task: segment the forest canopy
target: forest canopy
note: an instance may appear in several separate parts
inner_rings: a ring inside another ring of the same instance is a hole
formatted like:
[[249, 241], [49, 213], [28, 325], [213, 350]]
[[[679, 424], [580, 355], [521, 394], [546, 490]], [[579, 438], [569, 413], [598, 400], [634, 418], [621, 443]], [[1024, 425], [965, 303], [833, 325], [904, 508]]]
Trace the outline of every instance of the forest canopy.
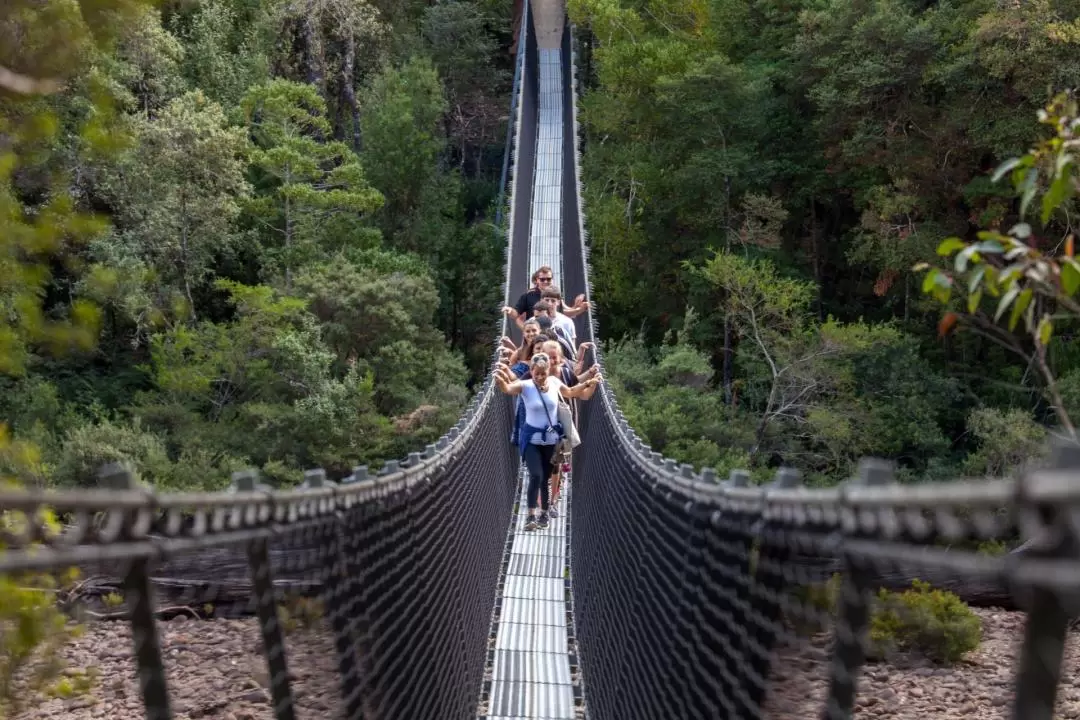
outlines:
[[[1023, 154], [1054, 129], [1036, 121], [1040, 110], [1080, 78], [1080, 4], [1071, 0], [928, 2], [909, 0], [721, 0], [651, 3], [569, 0], [570, 16], [580, 29], [585, 201], [601, 333], [610, 340], [608, 370], [631, 420], [654, 449], [696, 465], [747, 466], [761, 479], [782, 463], [799, 467], [815, 483], [847, 478], [861, 455], [878, 455], [897, 461], [902, 478], [917, 480], [1011, 472], [1039, 456], [1048, 432], [1070, 434], [1060, 409], [1080, 413], [1080, 368], [1074, 314], [1055, 313], [1053, 341], [1039, 351], [1038, 313], [1029, 331], [995, 318], [994, 304], [969, 316], [958, 293], [943, 309], [919, 263], [938, 264], [938, 244], [952, 236], [960, 246], [1026, 221], [1023, 245], [1047, 256], [1058, 255], [1074, 231], [1075, 197], [1051, 169], [1038, 180], [1022, 175], [1023, 188], [993, 174], [998, 165]], [[1021, 204], [1057, 192], [1053, 212], [1021, 214]], [[941, 274], [940, 286], [962, 282]]]
[[125, 461], [146, 482], [165, 488], [222, 488], [233, 470], [257, 466], [271, 483], [294, 484], [305, 468], [320, 466], [339, 478], [357, 465], [398, 457], [438, 437], [456, 419], [468, 398], [470, 381], [485, 370], [501, 288], [504, 239], [493, 225], [511, 74], [509, 2], [386, 3], [357, 0], [62, 0], [46, 3], [18, 0], [0, 8], [0, 263], [0, 297], [8, 322], [0, 327], [0, 419], [5, 423], [2, 470], [26, 482], [88, 486], [102, 462]]
[[[512, 72], [513, 4], [507, 0], [452, 0], [432, 4], [378, 0], [15, 0], [0, 7], [0, 302], [0, 411], [3, 471], [29, 482], [84, 486], [103, 461], [127, 461], [145, 481], [164, 487], [222, 488], [232, 470], [257, 466], [271, 482], [293, 484], [307, 466], [324, 465], [333, 476], [404, 453], [436, 438], [457, 415], [486, 367], [501, 285], [504, 239], [493, 226]], [[748, 467], [758, 479], [787, 463], [821, 484], [845, 478], [863, 454], [891, 458], [907, 481], [1011, 472], [1038, 457], [1049, 433], [1068, 432], [1080, 414], [1080, 353], [1076, 349], [1072, 245], [1076, 181], [1058, 181], [1068, 167], [1070, 96], [1037, 114], [1080, 76], [1080, 3], [1069, 0], [938, 2], [903, 0], [674, 0], [652, 3], [568, 0], [577, 35], [585, 201], [594, 286], [610, 379], [629, 417], [654, 449], [699, 466]], [[974, 278], [989, 242], [1018, 241], [1019, 282], [997, 263]], [[1056, 267], [1052, 290], [1070, 282], [1068, 298], [1027, 282], [1027, 268]], [[1025, 170], [1051, 157], [1059, 166], [1035, 177]]]

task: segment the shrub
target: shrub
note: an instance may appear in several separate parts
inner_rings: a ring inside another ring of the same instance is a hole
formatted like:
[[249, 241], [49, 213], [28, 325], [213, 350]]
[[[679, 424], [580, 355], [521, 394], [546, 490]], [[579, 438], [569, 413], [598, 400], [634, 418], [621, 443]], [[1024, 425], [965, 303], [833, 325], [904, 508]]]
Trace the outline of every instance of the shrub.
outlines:
[[958, 596], [950, 592], [932, 589], [929, 583], [914, 580], [912, 589], [897, 594], [880, 589], [876, 607], [871, 619], [871, 653], [880, 656], [895, 650], [914, 650], [937, 662], [953, 663], [959, 660], [968, 652], [977, 648], [981, 640], [981, 620]]
[[143, 429], [137, 422], [132, 425], [118, 424], [106, 421], [99, 424], [82, 426], [72, 430], [64, 443], [53, 474], [55, 484], [63, 486], [94, 487], [98, 485], [98, 472], [103, 465], [113, 462], [122, 462], [133, 469], [140, 480], [153, 484], [168, 478], [173, 468], [163, 441], [160, 437]]
[[[71, 672], [65, 665], [61, 652], [65, 644], [82, 633], [83, 628], [70, 620], [56, 605], [56, 592], [73, 584], [79, 578], [75, 569], [50, 572], [25, 572], [0, 575], [0, 719], [22, 711], [31, 695], [42, 693], [66, 697], [86, 691], [95, 678], [90, 672]], [[28, 468], [41, 462], [35, 448], [10, 439], [5, 425], [0, 424], [0, 460], [4, 467]], [[29, 520], [22, 512], [7, 511], [0, 513], [0, 531], [17, 536], [25, 533]], [[54, 534], [61, 530], [54, 513], [46, 510], [41, 518], [47, 533]], [[11, 478], [0, 475], [0, 488], [18, 486]], [[6, 548], [0, 541], [0, 553]]]
[[825, 581], [797, 587], [792, 593], [792, 599], [802, 606], [802, 612], [796, 613], [789, 619], [793, 628], [800, 635], [814, 634], [825, 630], [827, 626], [826, 618], [834, 614], [837, 606], [842, 579], [841, 573], [834, 573]]
[[286, 594], [278, 606], [278, 619], [287, 635], [299, 629], [310, 630], [324, 617], [324, 610], [321, 599], [307, 597], [300, 595]]
[[992, 556], [1001, 556], [1010, 553], [1010, 545], [1004, 541], [992, 539], [980, 542], [975, 550], [980, 554]]

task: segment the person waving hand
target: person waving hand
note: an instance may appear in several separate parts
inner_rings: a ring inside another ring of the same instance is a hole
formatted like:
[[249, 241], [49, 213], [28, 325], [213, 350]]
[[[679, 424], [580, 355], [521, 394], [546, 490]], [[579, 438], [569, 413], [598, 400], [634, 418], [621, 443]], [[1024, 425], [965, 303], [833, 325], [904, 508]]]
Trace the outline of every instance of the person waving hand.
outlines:
[[[549, 492], [548, 481], [552, 473], [555, 448], [566, 432], [558, 422], [559, 398], [571, 399], [584, 397], [590, 389], [602, 382], [602, 377], [598, 374], [570, 388], [550, 373], [554, 365], [552, 358], [543, 352], [533, 354], [530, 363], [530, 379], [518, 380], [506, 363], [500, 363], [493, 372], [493, 379], [498, 389], [508, 395], [521, 396], [525, 411], [524, 421], [517, 434], [519, 451], [528, 471], [529, 479], [527, 491], [528, 515], [525, 530], [531, 531], [548, 525]], [[536, 515], [539, 506], [540, 516]]]

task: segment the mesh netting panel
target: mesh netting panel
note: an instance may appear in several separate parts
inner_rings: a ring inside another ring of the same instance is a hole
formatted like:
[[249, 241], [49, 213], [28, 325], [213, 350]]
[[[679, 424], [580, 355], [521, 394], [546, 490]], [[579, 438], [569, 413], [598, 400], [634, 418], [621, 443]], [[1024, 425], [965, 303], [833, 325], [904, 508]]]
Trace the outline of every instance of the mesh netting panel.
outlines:
[[[29, 718], [41, 702], [59, 718], [72, 708], [97, 707], [111, 717], [269, 717], [290, 720], [299, 716], [377, 720], [441, 720], [474, 716], [483, 681], [489, 631], [507, 528], [515, 499], [518, 459], [508, 440], [511, 406], [507, 397], [494, 394], [444, 440], [399, 466], [391, 463], [378, 477], [333, 485], [318, 471], [309, 472], [307, 487], [292, 492], [268, 492], [250, 475], [238, 477], [236, 494], [155, 496], [136, 488], [131, 475], [115, 465], [104, 480], [115, 489], [80, 493], [0, 492], [5, 550], [0, 553], [0, 574], [29, 586], [52, 568], [79, 568], [80, 580], [62, 584], [59, 608], [84, 624], [85, 635], [63, 645], [61, 656], [71, 670], [93, 671], [89, 691], [55, 699], [29, 681], [42, 662], [31, 662], [20, 677], [30, 703], [10, 715]], [[57, 512], [68, 529], [59, 537], [50, 536], [38, 518], [45, 507]]]
[[[1078, 614], [1077, 512], [1060, 502], [1071, 494], [1080, 455], [1075, 445], [1060, 446], [1054, 468], [1018, 479], [911, 486], [894, 485], [888, 464], [864, 460], [857, 477], [837, 489], [802, 489], [796, 472], [783, 469], [768, 487], [750, 487], [740, 472], [727, 483], [665, 460], [637, 440], [608, 395], [582, 405], [582, 444], [575, 456], [574, 540], [571, 550], [576, 632], [588, 709], [593, 720], [676, 718], [804, 718], [808, 693], [816, 699], [818, 717], [850, 718], [856, 704], [857, 680], [868, 655], [871, 613], [889, 610], [905, 621], [924, 611], [878, 598], [878, 589], [904, 590], [917, 578], [986, 602], [1028, 609], [1027, 628], [1017, 666], [1012, 718], [1052, 718], [1069, 618]], [[783, 661], [800, 647], [803, 670], [814, 664], [817, 676], [792, 703]], [[974, 551], [980, 541], [1030, 537], [1021, 552], [996, 557]]]

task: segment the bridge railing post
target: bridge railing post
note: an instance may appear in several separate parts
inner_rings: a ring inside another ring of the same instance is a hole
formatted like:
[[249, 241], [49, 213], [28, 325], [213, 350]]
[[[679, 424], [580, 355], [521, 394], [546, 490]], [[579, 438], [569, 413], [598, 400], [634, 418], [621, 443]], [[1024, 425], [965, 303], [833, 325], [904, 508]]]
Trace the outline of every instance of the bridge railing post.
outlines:
[[[1028, 613], [1016, 679], [1016, 688], [1012, 719], [1017, 720], [1052, 720], [1061, 675], [1063, 655], [1070, 619], [1078, 614], [1078, 597], [1050, 587], [1014, 587], [1018, 602]], [[1076, 509], [1057, 503], [1041, 501], [1031, 493], [1032, 476], [1026, 475], [1019, 481], [1017, 502], [1021, 528], [1029, 543], [1021, 557], [1077, 560], [1080, 554], [1075, 517]], [[1076, 483], [1080, 478], [1080, 446], [1074, 442], [1060, 441], [1055, 448], [1051, 464], [1052, 471], [1066, 471], [1060, 475], [1063, 482]]]
[[[322, 599], [333, 634], [338, 657], [339, 682], [344, 705], [344, 718], [363, 718], [365, 697], [361, 685], [361, 667], [357, 647], [353, 606], [356, 575], [349, 561], [349, 535], [345, 530], [346, 512], [357, 516], [363, 509], [358, 505], [344, 512], [339, 505], [332, 518], [325, 522], [319, 532], [321, 546], [324, 553]], [[310, 489], [318, 489], [326, 486], [325, 470], [306, 470], [304, 486]], [[368, 473], [367, 466], [358, 466], [353, 473], [366, 481]], [[398, 464], [394, 461], [395, 471]]]
[[[259, 622], [264, 653], [266, 660], [276, 720], [295, 720], [295, 709], [288, 674], [285, 640], [278, 614], [278, 600], [273, 584], [268, 539], [258, 538], [248, 544], [247, 553], [256, 612]], [[239, 492], [252, 492], [269, 489], [260, 484], [257, 470], [234, 472], [232, 478], [235, 490]]]
[[[143, 699], [147, 720], [170, 720], [172, 715], [163, 660], [160, 637], [157, 628], [154, 596], [148, 570], [149, 562], [144, 556], [130, 559], [123, 581], [123, 594], [128, 604], [140, 689]], [[99, 482], [106, 489], [131, 491], [139, 489], [131, 471], [118, 463], [109, 463], [99, 470]], [[112, 512], [125, 513], [120, 541], [128, 540], [132, 519], [127, 511], [117, 510]]]
[[[708, 699], [720, 707], [699, 707], [697, 717], [737, 718], [743, 716], [740, 709], [746, 706], [741, 686], [749, 650], [740, 631], [748, 627], [750, 620], [746, 611], [750, 606], [752, 555], [755, 542], [753, 513], [727, 507], [721, 509], [703, 508], [707, 513], [702, 520], [703, 529], [697, 562], [701, 592], [694, 612], [705, 619], [704, 624], [724, 630], [719, 632], [703, 632], [696, 636], [699, 660], [700, 686], [717, 685], [718, 691]], [[722, 487], [740, 489], [749, 487], [749, 473], [734, 469]], [[702, 480], [716, 482], [715, 470], [707, 469], [702, 472]]]
[[[757, 717], [761, 711], [768, 685], [773, 650], [782, 629], [784, 596], [788, 584], [785, 572], [793, 554], [789, 529], [784, 523], [772, 518], [762, 518], [757, 533], [758, 549], [752, 575], [750, 594], [754, 616], [748, 624], [747, 639], [745, 643], [746, 665], [742, 677], [744, 690], [740, 693], [745, 706], [738, 717]], [[803, 484], [801, 474], [795, 469], [782, 467], [777, 472], [775, 479], [766, 490], [766, 499], [770, 490], [794, 490]]]
[[[871, 587], [867, 569], [864, 563], [847, 551], [840, 545], [842, 573], [834, 632], [835, 641], [830, 668], [830, 689], [823, 715], [826, 720], [846, 720], [852, 717], [857, 688], [858, 675], [865, 662], [865, 651], [871, 604]], [[865, 458], [860, 462], [856, 477], [850, 483], [856, 487], [872, 487], [885, 485], [893, 482], [893, 470], [891, 464], [879, 459]], [[859, 513], [845, 498], [843, 512], [850, 512], [855, 519]], [[851, 534], [858, 533], [858, 523], [853, 521]]]

